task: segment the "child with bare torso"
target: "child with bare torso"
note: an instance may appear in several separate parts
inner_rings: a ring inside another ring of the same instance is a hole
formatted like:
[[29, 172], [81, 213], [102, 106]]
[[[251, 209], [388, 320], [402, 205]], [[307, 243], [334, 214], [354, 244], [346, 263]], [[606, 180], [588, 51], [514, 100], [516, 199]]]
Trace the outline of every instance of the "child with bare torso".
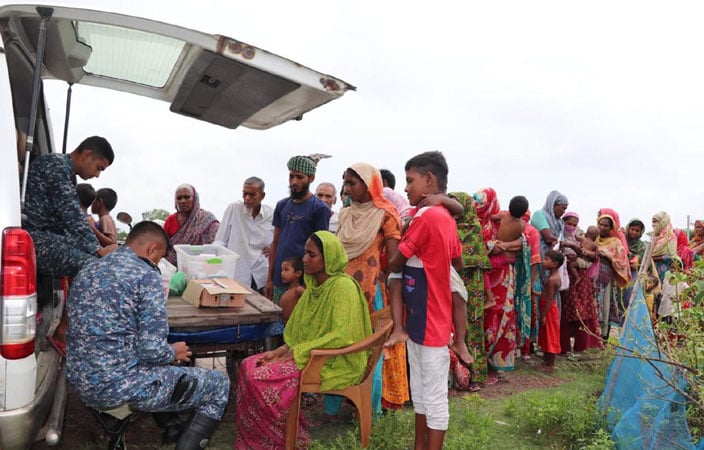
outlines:
[[291, 257], [286, 259], [282, 262], [281, 279], [288, 287], [280, 299], [280, 305], [282, 309], [282, 320], [285, 324], [290, 316], [300, 298], [305, 290], [303, 282], [303, 275], [304, 271], [302, 259], [295, 257]]
[[539, 340], [539, 344], [543, 352], [543, 363], [540, 369], [545, 371], [552, 372], [554, 368], [555, 359], [555, 355], [561, 353], [560, 338], [560, 314], [555, 298], [559, 290], [561, 283], [561, 279], [557, 269], [561, 266], [564, 261], [564, 255], [557, 251], [548, 249], [543, 260], [543, 268], [551, 272], [544, 286], [539, 302], [540, 319]]
[[[501, 246], [501, 243], [515, 241], [521, 237], [525, 228], [525, 223], [522, 219], [523, 215], [528, 211], [529, 205], [528, 200], [523, 196], [515, 196], [509, 201], [509, 211], [502, 211], [491, 217], [491, 220], [499, 222], [499, 227], [497, 237], [499, 242], [497, 245]], [[491, 291], [489, 283], [485, 279], [485, 289], [486, 301], [483, 308], [486, 309], [496, 305], [496, 302]], [[502, 257], [515, 258], [517, 252], [504, 249]]]
[[521, 218], [527, 211], [529, 207], [528, 200], [523, 196], [515, 196], [510, 200], [509, 207], [509, 211], [502, 211], [498, 214], [492, 217], [492, 220], [499, 220], [498, 240], [502, 242], [509, 242], [520, 238], [525, 228], [525, 224]]
[[[576, 283], [580, 280], [579, 270], [589, 268], [592, 264], [596, 256], [597, 248], [595, 241], [599, 234], [598, 228], [593, 225], [588, 227], [585, 233], [575, 236], [579, 245], [571, 246], [564, 242], [563, 252], [568, 259], [567, 267], [572, 280]], [[572, 258], [569, 256], [576, 256], [576, 258]]]

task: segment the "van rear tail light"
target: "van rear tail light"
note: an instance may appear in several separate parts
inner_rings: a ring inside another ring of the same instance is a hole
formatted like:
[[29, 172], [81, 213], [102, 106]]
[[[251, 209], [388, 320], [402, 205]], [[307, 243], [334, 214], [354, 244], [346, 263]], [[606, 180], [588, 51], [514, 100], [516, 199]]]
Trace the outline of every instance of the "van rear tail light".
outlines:
[[26, 231], [17, 227], [11, 227], [3, 230], [2, 237], [2, 259], [0, 263], [0, 299], [1, 305], [0, 314], [2, 330], [2, 338], [0, 342], [0, 354], [7, 359], [19, 359], [28, 356], [34, 352], [36, 325], [37, 296], [36, 289], [36, 260], [33, 241]]

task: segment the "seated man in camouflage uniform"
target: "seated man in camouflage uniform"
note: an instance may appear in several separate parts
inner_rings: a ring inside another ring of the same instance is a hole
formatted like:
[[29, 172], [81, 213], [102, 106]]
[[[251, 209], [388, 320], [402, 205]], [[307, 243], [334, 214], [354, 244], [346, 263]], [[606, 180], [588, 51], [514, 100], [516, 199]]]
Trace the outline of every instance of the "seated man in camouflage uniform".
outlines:
[[76, 174], [85, 180], [98, 176], [115, 160], [112, 148], [106, 139], [98, 136], [93, 136], [86, 139], [70, 154], [52, 153], [38, 157], [29, 168], [26, 197], [23, 213], [23, 226], [29, 232], [33, 239], [37, 256], [37, 269], [39, 273], [60, 277], [73, 277], [85, 263], [113, 251], [115, 246], [101, 248], [81, 209], [76, 190]]
[[202, 442], [206, 443], [224, 412], [229, 397], [229, 378], [223, 373], [201, 368], [172, 365], [190, 361], [191, 353], [184, 342], [167, 344], [168, 325], [166, 304], [159, 270], [156, 265], [168, 248], [168, 237], [157, 223], [146, 221], [136, 225], [127, 237], [126, 244], [110, 255], [85, 265], [74, 280], [67, 303], [70, 327], [67, 337], [67, 376], [85, 404], [96, 409], [108, 410], [126, 403], [136, 410], [149, 412], [180, 411], [195, 408], [178, 442], [177, 449], [199, 449]]

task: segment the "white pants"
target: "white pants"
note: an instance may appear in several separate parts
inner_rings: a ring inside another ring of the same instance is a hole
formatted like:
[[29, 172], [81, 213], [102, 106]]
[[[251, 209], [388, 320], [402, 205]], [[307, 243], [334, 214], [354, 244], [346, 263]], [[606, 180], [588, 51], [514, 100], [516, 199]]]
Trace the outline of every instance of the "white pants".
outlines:
[[447, 347], [431, 347], [418, 344], [408, 340], [407, 349], [410, 371], [410, 387], [415, 413], [425, 415], [427, 427], [434, 430], [447, 430], [449, 421], [448, 392], [448, 376], [450, 361], [449, 351]]

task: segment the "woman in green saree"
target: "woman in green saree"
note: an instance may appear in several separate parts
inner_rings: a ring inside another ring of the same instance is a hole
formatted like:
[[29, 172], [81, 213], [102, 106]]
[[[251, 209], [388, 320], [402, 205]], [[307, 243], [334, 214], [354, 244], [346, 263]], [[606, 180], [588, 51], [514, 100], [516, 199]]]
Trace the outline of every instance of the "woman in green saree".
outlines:
[[[307, 363], [312, 349], [325, 348], [330, 349], [346, 347], [372, 334], [371, 324], [366, 299], [363, 292], [355, 280], [344, 272], [348, 260], [346, 252], [336, 236], [326, 231], [317, 231], [306, 242], [303, 259], [306, 289], [289, 318], [284, 333], [284, 345], [274, 350], [244, 359], [238, 378], [236, 427], [239, 429], [235, 449], [275, 449], [284, 447], [287, 414], [292, 403], [296, 398], [300, 373]], [[340, 389], [360, 382], [366, 367], [367, 355], [358, 353], [331, 358], [327, 361], [321, 372], [323, 390]], [[297, 448], [306, 448], [310, 439], [302, 415], [299, 427]]]

